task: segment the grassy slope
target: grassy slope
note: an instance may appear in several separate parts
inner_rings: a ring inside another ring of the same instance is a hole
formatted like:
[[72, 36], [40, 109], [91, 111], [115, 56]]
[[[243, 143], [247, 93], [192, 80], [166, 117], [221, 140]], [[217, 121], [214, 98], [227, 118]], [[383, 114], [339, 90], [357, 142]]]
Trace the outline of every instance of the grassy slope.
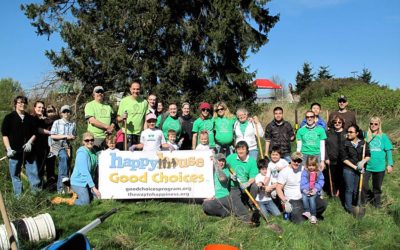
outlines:
[[[205, 216], [200, 205], [157, 201], [97, 201], [86, 207], [69, 207], [65, 205], [52, 206], [49, 202], [50, 194], [43, 193], [38, 197], [34, 197], [27, 193], [19, 200], [12, 199], [6, 160], [0, 163], [1, 189], [4, 195], [11, 219], [21, 218], [25, 216], [35, 216], [40, 213], [49, 212], [52, 216], [56, 226], [59, 238], [64, 238], [84, 226], [102, 213], [114, 207], [120, 208], [119, 212], [111, 217], [107, 221], [90, 232], [88, 237], [92, 245], [97, 249], [201, 249], [206, 245], [212, 243], [224, 243], [234, 245], [243, 249], [258, 249], [267, 247], [271, 249], [400, 249], [400, 200], [397, 196], [400, 192], [399, 155], [396, 153], [396, 166], [394, 174], [386, 176], [383, 186], [384, 195], [383, 209], [377, 210], [368, 205], [366, 217], [359, 221], [344, 212], [338, 201], [331, 199], [324, 220], [313, 226], [308, 223], [294, 225], [279, 218], [271, 219], [283, 227], [285, 231], [283, 237], [279, 238], [266, 228], [263, 222], [259, 228], [248, 228], [234, 218], [230, 217], [223, 219]], [[24, 249], [39, 249], [49, 243], [42, 242], [36, 244], [24, 243]], [[285, 113], [288, 120], [292, 120], [292, 112], [288, 106]], [[271, 117], [261, 116], [264, 125], [269, 121]]]

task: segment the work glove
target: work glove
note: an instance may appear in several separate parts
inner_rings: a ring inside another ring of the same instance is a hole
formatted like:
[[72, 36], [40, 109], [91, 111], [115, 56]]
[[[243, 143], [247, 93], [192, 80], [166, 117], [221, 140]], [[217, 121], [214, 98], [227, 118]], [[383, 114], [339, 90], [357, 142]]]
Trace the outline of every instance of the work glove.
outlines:
[[16, 151], [10, 148], [8, 148], [7, 151], [7, 157], [9, 158], [13, 157], [16, 153]]
[[365, 172], [364, 168], [362, 164], [357, 163], [357, 171], [358, 171], [363, 174]]
[[237, 181], [237, 177], [236, 174], [230, 174], [230, 178], [234, 181], [236, 182]]
[[290, 213], [292, 212], [292, 206], [290, 202], [288, 201], [290, 200], [286, 200], [284, 204], [284, 208], [285, 212]]
[[366, 161], [364, 160], [362, 160], [357, 163], [357, 167], [361, 166], [359, 167], [364, 168]]
[[251, 185], [247, 182], [245, 183], [241, 183], [240, 186], [242, 190], [243, 188], [243, 190], [249, 187]]
[[32, 148], [32, 144], [29, 140], [28, 142], [24, 144], [22, 148], [23, 148], [24, 152], [31, 152]]
[[129, 147], [129, 151], [133, 151], [132, 152], [135, 150], [136, 146], [136, 145], [131, 145], [133, 146]]

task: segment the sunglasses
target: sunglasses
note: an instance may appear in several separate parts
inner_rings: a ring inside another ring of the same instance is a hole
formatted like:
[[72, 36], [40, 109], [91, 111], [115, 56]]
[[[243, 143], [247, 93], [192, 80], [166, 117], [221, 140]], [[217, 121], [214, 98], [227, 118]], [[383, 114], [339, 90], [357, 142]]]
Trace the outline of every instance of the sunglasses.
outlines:
[[298, 164], [302, 163], [302, 160], [301, 159], [297, 159], [292, 161], [295, 163], [299, 163]]
[[223, 108], [219, 108], [221, 109], [216, 109], [216, 111], [224, 111], [226, 109]]
[[66, 110], [62, 111], [62, 113], [71, 113], [71, 111], [69, 110]]
[[371, 121], [370, 126], [375, 125], [373, 126], [378, 126], [380, 124], [378, 123], [372, 123]]
[[98, 90], [94, 92], [98, 94], [103, 94], [104, 92], [104, 90]]
[[339, 100], [338, 103], [346, 103], [348, 101], [343, 100]]
[[54, 113], [54, 110], [48, 110], [45, 112], [50, 113]]
[[346, 133], [350, 134], [357, 133], [354, 131], [349, 131]]
[[333, 122], [333, 124], [342, 124], [342, 122]]
[[307, 119], [311, 118], [315, 118], [315, 116], [306, 116]]
[[86, 139], [83, 141], [87, 143], [90, 142], [94, 142], [94, 141], [93, 137], [92, 139]]
[[17, 101], [17, 104], [26, 104], [26, 102], [22, 101]]
[[201, 111], [205, 111], [210, 112], [210, 109], [201, 109]]

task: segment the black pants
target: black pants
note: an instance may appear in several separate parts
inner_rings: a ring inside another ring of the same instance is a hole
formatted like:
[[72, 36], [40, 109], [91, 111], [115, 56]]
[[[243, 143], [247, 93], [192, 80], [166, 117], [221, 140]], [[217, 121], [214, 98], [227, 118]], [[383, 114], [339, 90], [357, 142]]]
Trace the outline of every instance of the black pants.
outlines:
[[[381, 205], [381, 199], [382, 189], [381, 189], [383, 181], [385, 175], [385, 171], [379, 172], [375, 172], [365, 171], [363, 183], [362, 194], [362, 203], [366, 204], [365, 203], [369, 200], [372, 201], [373, 205], [376, 207], [380, 207]], [[369, 187], [369, 181], [371, 177], [372, 175], [372, 193]]]
[[[301, 214], [305, 211], [303, 205], [302, 199], [298, 199], [300, 200], [291, 200], [289, 201], [292, 206], [292, 211], [290, 214], [290, 220], [294, 223], [300, 223], [306, 220]], [[328, 205], [326, 200], [322, 200], [318, 195], [316, 199], [317, 213], [317, 218], [321, 218], [323, 213], [326, 209]]]
[[[325, 180], [325, 184], [323, 190], [328, 194], [331, 196], [335, 196], [338, 190], [340, 195], [340, 196], [344, 196], [344, 191], [345, 191], [344, 187], [343, 178], [343, 165], [339, 163], [333, 163], [331, 164], [326, 166], [326, 167], [323, 172]], [[331, 194], [331, 192], [329, 175], [329, 168], [331, 172], [332, 189], [333, 189]]]
[[[127, 144], [128, 148], [134, 144], [139, 144], [140, 142], [140, 135], [135, 135], [133, 134], [129, 135], [128, 133], [127, 138], [127, 142], [128, 140]], [[123, 149], [124, 151], [124, 142], [120, 142], [116, 144], [116, 148], [117, 148], [122, 151]], [[124, 139], [125, 141], [125, 136]]]
[[237, 198], [239, 194], [235, 192], [240, 190], [236, 190], [228, 196], [222, 198], [211, 200], [205, 200], [202, 205], [204, 212], [209, 215], [215, 216], [224, 217], [228, 216], [232, 214], [239, 218], [241, 220], [248, 222], [252, 219], [247, 207], [241, 202], [241, 200]]

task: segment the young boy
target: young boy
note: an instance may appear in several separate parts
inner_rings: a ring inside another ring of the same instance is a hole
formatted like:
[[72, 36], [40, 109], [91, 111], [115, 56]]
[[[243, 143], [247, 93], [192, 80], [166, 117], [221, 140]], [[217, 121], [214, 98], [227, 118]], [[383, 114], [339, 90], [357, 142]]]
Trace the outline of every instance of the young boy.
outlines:
[[107, 147], [108, 148], [104, 151], [109, 152], [118, 151], [120, 150], [116, 148], [116, 137], [112, 135], [108, 135], [105, 140]]
[[69, 105], [65, 105], [60, 108], [61, 115], [61, 119], [56, 120], [53, 124], [50, 133], [49, 143], [50, 145], [50, 151], [49, 158], [53, 155], [58, 156], [58, 172], [57, 191], [62, 194], [63, 191], [63, 184], [62, 180], [68, 177], [68, 162], [71, 155], [71, 149], [70, 142], [75, 140], [77, 134], [75, 122], [70, 122], [71, 113], [71, 109]]
[[283, 169], [288, 166], [288, 162], [285, 160], [281, 158], [281, 152], [279, 148], [280, 147], [273, 147], [270, 156], [271, 160], [268, 164], [268, 168], [266, 176], [267, 176], [266, 183], [267, 183], [269, 184], [267, 185], [272, 187], [271, 194], [271, 196], [274, 200], [276, 197], [276, 193], [275, 189], [278, 177], [279, 172]]
[[208, 131], [206, 130], [204, 130], [200, 132], [200, 136], [199, 137], [200, 143], [196, 146], [196, 150], [210, 150], [209, 141]]
[[267, 180], [268, 164], [268, 160], [264, 159], [260, 159], [257, 164], [259, 170], [259, 174], [255, 177], [255, 182], [259, 189], [258, 188], [258, 193], [256, 197], [256, 200], [259, 204], [262, 211], [266, 214], [271, 214], [274, 216], [279, 216], [280, 212], [278, 208], [272, 200], [270, 194], [270, 193], [273, 188], [273, 186], [268, 186]]
[[169, 150], [171, 151], [175, 150], [179, 150], [183, 142], [182, 138], [177, 144], [176, 141], [177, 132], [171, 129], [167, 131], [168, 141], [166, 142], [169, 146]]
[[169, 146], [166, 142], [164, 137], [162, 131], [156, 128], [155, 127], [156, 121], [157, 119], [155, 114], [151, 113], [150, 113], [146, 116], [146, 120], [148, 128], [146, 129], [141, 132], [140, 140], [140, 144], [136, 144], [131, 146], [128, 150], [133, 151], [136, 149], [134, 148], [141, 149], [144, 151], [159, 151], [161, 146], [164, 148], [168, 148]]

